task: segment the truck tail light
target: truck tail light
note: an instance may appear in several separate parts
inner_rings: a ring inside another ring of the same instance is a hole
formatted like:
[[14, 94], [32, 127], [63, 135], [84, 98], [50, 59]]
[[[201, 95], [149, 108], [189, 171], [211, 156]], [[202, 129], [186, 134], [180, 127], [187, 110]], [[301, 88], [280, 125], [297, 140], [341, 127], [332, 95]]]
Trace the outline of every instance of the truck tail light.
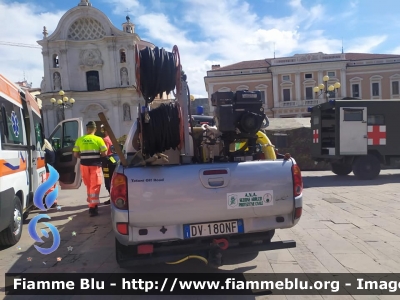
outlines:
[[302, 214], [302, 207], [299, 207], [295, 208], [295, 216], [294, 218], [295, 220], [300, 218]]
[[118, 173], [114, 173], [111, 183], [111, 200], [116, 207], [117, 208], [121, 210], [127, 210], [128, 206], [127, 179], [125, 175]]
[[295, 197], [300, 196], [303, 190], [303, 183], [301, 173], [301, 171], [297, 164], [294, 164], [292, 167], [293, 183], [294, 198]]
[[129, 226], [128, 223], [117, 223], [116, 225], [118, 233], [119, 233], [123, 235], [128, 235], [129, 230]]

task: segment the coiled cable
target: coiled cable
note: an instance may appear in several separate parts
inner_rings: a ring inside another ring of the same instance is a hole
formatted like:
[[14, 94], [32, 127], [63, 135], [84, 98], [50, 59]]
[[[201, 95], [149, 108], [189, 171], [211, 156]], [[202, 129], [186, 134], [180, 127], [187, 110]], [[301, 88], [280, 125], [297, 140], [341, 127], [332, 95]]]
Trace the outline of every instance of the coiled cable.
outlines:
[[[164, 92], [168, 95], [176, 89], [176, 94], [179, 94], [181, 90], [181, 68], [179, 51], [176, 45], [173, 48], [172, 52], [168, 52], [161, 48], [156, 47], [153, 49], [146, 47], [140, 51], [137, 44], [135, 47], [135, 61], [136, 67], [135, 72], [137, 84], [136, 88], [138, 92], [144, 99], [146, 103], [145, 108], [159, 95], [161, 99]], [[182, 122], [186, 122], [178, 103], [163, 104], [158, 107], [150, 111], [146, 110], [140, 114], [139, 118], [140, 130], [140, 138], [142, 145], [142, 153], [152, 156], [157, 153], [161, 153], [170, 149], [181, 149], [183, 145], [183, 131]]]
[[156, 47], [153, 49], [147, 47], [140, 51], [136, 46], [137, 55], [135, 55], [136, 65], [137, 87], [148, 105], [150, 103], [159, 95], [161, 99], [164, 92], [168, 95], [175, 89], [180, 71], [180, 61], [178, 49], [175, 45], [172, 53], [165, 51], [165, 49]]
[[[171, 103], [167, 104], [163, 103], [160, 106], [148, 112], [150, 118], [148, 123], [142, 122], [143, 152], [144, 153], [152, 156], [157, 153], [161, 153], [172, 148], [174, 150], [178, 148], [181, 142], [180, 133], [180, 121], [179, 105], [176, 103]], [[145, 113], [141, 113], [141, 118], [145, 119]]]

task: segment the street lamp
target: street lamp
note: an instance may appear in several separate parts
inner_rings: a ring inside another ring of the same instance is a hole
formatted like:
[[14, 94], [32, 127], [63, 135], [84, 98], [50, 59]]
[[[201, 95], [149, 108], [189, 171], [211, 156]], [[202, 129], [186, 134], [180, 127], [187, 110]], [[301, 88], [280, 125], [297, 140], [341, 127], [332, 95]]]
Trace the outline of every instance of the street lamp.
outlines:
[[62, 98], [57, 100], [55, 98], [51, 98], [50, 100], [51, 104], [52, 102], [53, 108], [56, 107], [56, 102], [58, 106], [58, 108], [62, 110], [62, 114], [64, 121], [65, 119], [65, 109], [70, 108], [72, 107], [75, 102], [75, 99], [71, 98], [69, 99], [68, 97], [64, 96], [65, 94], [63, 90], [60, 90], [59, 92], [59, 96]]
[[329, 76], [327, 75], [326, 74], [323, 78], [324, 83], [320, 83], [319, 85], [314, 87], [313, 91], [315, 92], [316, 96], [317, 97], [318, 97], [323, 94], [325, 94], [326, 100], [327, 102], [329, 99], [329, 93], [335, 91], [337, 92], [341, 85], [340, 82], [335, 82], [334, 85], [329, 85], [328, 87]]

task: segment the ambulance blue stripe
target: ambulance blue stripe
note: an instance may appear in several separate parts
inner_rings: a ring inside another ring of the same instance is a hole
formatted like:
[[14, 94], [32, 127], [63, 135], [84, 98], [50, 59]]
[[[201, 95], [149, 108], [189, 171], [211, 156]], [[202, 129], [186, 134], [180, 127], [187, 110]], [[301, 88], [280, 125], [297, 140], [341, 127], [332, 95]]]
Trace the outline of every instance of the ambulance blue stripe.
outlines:
[[11, 169], [12, 170], [17, 170], [21, 167], [19, 166], [14, 166], [9, 163], [4, 163], [3, 165]]

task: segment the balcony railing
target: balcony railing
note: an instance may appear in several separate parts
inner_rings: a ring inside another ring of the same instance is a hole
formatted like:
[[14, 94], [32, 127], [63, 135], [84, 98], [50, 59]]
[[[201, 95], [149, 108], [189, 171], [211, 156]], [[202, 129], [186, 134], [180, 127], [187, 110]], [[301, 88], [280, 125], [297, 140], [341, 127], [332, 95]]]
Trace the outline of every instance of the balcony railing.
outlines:
[[326, 102], [326, 100], [322, 99], [310, 99], [312, 100], [307, 100], [289, 101], [283, 101], [279, 102], [279, 107], [291, 107], [312, 106], [320, 104]]

